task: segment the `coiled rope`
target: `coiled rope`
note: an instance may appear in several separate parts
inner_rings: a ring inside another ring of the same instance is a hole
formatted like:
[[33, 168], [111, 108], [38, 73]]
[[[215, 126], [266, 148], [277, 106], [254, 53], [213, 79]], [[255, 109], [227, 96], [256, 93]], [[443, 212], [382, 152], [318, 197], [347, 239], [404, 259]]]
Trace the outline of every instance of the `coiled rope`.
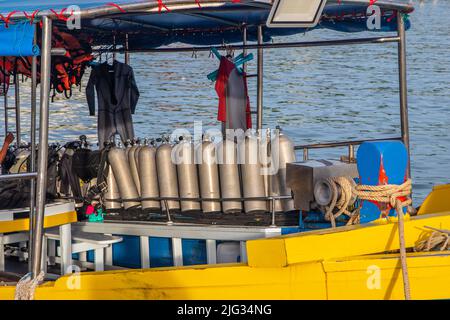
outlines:
[[434, 230], [428, 238], [421, 241], [417, 243], [414, 249], [416, 252], [425, 251], [434, 251], [438, 250], [441, 251], [450, 249], [450, 235], [449, 237], [450, 232], [449, 230], [432, 228], [432, 227], [425, 226], [425, 228]]
[[34, 300], [34, 296], [35, 290], [39, 283], [43, 281], [44, 277], [44, 272], [41, 272], [38, 276], [33, 279], [31, 273], [28, 273], [20, 279], [16, 286], [15, 291], [15, 300]]
[[[388, 204], [396, 210], [398, 219], [399, 242], [400, 246], [400, 255], [402, 271], [403, 283], [405, 299], [410, 300], [411, 299], [410, 292], [410, 288], [406, 256], [406, 250], [404, 230], [404, 217], [403, 208], [411, 205], [412, 203], [410, 196], [412, 189], [412, 184], [411, 179], [409, 179], [400, 185], [380, 185], [376, 186], [366, 185], [357, 185], [353, 190], [353, 192], [359, 199], [364, 200]], [[403, 198], [403, 201], [398, 198]]]
[[[343, 214], [345, 214], [351, 218], [346, 225], [353, 224], [358, 220], [359, 214], [359, 210], [357, 209], [351, 212], [347, 209], [356, 201], [352, 192], [352, 191], [356, 184], [352, 178], [348, 177], [332, 177], [325, 180], [331, 187], [332, 191], [332, 199], [329, 205], [323, 207], [324, 216], [326, 220], [331, 222], [332, 227], [335, 228], [336, 226], [336, 219]], [[340, 187], [340, 195], [339, 197], [338, 186]], [[338, 212], [333, 212], [336, 208]]]

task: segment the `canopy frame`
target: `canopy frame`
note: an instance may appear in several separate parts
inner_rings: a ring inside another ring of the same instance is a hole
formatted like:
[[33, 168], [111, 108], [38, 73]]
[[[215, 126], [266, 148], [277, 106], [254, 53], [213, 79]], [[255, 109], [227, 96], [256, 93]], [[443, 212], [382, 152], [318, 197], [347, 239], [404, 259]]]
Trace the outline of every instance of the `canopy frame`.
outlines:
[[[36, 196], [36, 203], [30, 208], [36, 207], [36, 212], [31, 211], [30, 222], [32, 226], [29, 231], [32, 236], [31, 257], [31, 269], [33, 278], [37, 277], [42, 269], [43, 227], [45, 203], [46, 198], [48, 138], [50, 91], [50, 83], [52, 20], [56, 18], [55, 14], [45, 11], [37, 14], [42, 18], [43, 28], [41, 46], [41, 71], [39, 144], [37, 170], [29, 173], [0, 176], [0, 181], [14, 179], [36, 179], [36, 187], [32, 192], [32, 200]], [[381, 43], [398, 42], [398, 62], [400, 106], [401, 138], [391, 138], [395, 139], [401, 139], [409, 152], [410, 147], [409, 138], [406, 69], [406, 39], [403, 12], [412, 10], [410, 6], [402, 5], [396, 5], [389, 1], [380, 1], [376, 3], [401, 11], [397, 11], [397, 37], [385, 37], [290, 43], [284, 44], [262, 44], [262, 26], [258, 26], [258, 44], [247, 44], [246, 33], [244, 31], [244, 44], [231, 46], [232, 48], [245, 50], [252, 49], [258, 49], [258, 61], [257, 88], [258, 92], [257, 119], [257, 129], [262, 130], [263, 112], [263, 50], [271, 48], [306, 47], [337, 45], [347, 45], [367, 43]], [[308, 160], [308, 149], [343, 146], [349, 146], [349, 156], [353, 156], [353, 147], [365, 141], [348, 141], [331, 144], [321, 144], [301, 146], [297, 146], [296, 149], [304, 149], [304, 160]], [[118, 9], [114, 7], [103, 7], [99, 8], [82, 10], [81, 16], [85, 18], [117, 13]], [[150, 3], [128, 4], [124, 8], [141, 12], [145, 10], [151, 11], [157, 9], [157, 4]], [[138, 52], [154, 52], [189, 51], [193, 48], [162, 48], [141, 50]], [[167, 1], [167, 5], [192, 5], [193, 1], [172, 0]], [[32, 96], [31, 109], [32, 117], [36, 117], [36, 91]], [[117, 52], [124, 52], [127, 57], [125, 62], [129, 63], [129, 50], [127, 41], [124, 48], [113, 50]], [[227, 3], [233, 0], [203, 0], [202, 3], [208, 4]], [[36, 59], [33, 59], [33, 84], [36, 85]], [[35, 138], [36, 124], [32, 122], [32, 145]], [[265, 5], [258, 2], [250, 1], [244, 1], [245, 5]], [[345, 2], [356, 3], [367, 3], [367, 1], [357, 0], [348, 0]], [[210, 47], [196, 47], [195, 51], [210, 50]]]

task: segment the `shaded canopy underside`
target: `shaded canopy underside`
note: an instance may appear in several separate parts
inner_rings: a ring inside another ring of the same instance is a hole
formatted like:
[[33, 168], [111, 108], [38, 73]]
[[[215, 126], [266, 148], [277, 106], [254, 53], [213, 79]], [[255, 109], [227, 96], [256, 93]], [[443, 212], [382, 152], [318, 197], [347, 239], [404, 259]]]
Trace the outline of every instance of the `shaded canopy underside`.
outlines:
[[[77, 0], [76, 5], [80, 7], [82, 16], [81, 29], [70, 32], [92, 36], [95, 45], [110, 45], [114, 35], [118, 46], [124, 43], [125, 33], [129, 36], [129, 49], [138, 49], [153, 48], [177, 42], [199, 45], [215, 45], [242, 41], [242, 26], [246, 24], [249, 42], [256, 40], [256, 29], [258, 25], [265, 25], [271, 6], [270, 1], [242, 0], [238, 2], [231, 0], [218, 1], [214, 0], [147, 0], [143, 1], [129, 0], [120, 0], [113, 2], [101, 0]], [[313, 29], [323, 28], [346, 32], [354, 32], [367, 31], [366, 14], [369, 0], [345, 0], [337, 2], [329, 0], [323, 12], [320, 24]], [[37, 1], [15, 0], [0, 0], [0, 11], [4, 17], [10, 16], [12, 20], [28, 20], [23, 11], [29, 16], [34, 12], [40, 15], [60, 13], [64, 10], [74, 4], [74, 0], [51, 0], [41, 4]], [[381, 29], [374, 31], [396, 31], [395, 9], [409, 14], [413, 9], [405, 0], [380, 0], [375, 2], [381, 9], [382, 17]], [[302, 33], [310, 30], [295, 28], [270, 28], [264, 27], [263, 39], [268, 42], [272, 36]], [[56, 19], [55, 25], [65, 26], [65, 21]]]

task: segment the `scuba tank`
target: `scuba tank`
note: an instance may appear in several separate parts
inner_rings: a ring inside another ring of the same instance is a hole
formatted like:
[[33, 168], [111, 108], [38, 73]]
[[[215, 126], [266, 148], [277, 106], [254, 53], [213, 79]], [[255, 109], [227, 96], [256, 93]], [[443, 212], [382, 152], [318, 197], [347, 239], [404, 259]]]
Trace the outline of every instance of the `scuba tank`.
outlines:
[[[172, 161], [171, 155], [172, 153], [172, 146], [169, 144], [167, 136], [161, 145], [157, 149], [156, 154], [156, 158], [158, 181], [159, 189], [161, 197], [172, 197], [177, 198], [179, 197], [176, 166]], [[180, 205], [179, 201], [173, 200], [168, 200], [167, 202], [169, 210], [177, 211], [180, 209]], [[165, 201], [161, 200], [161, 205], [163, 210], [166, 210]]]
[[[267, 197], [274, 196], [280, 196], [280, 187], [278, 177], [277, 177], [279, 161], [278, 163], [279, 153], [279, 147], [277, 139], [278, 135], [272, 138], [271, 130], [267, 128], [265, 139], [264, 141], [261, 141], [260, 148], [261, 146], [260, 153], [261, 159], [265, 159], [261, 163], [263, 169], [267, 171], [264, 172], [265, 194]], [[281, 212], [283, 211], [281, 202], [278, 198], [277, 200], [268, 200], [267, 203], [269, 212]], [[273, 172], [274, 169], [277, 172]]]
[[[285, 196], [292, 196], [291, 188], [287, 187], [286, 180], [286, 169], [287, 163], [291, 163], [296, 161], [296, 156], [293, 142], [285, 135], [280, 132], [279, 137], [279, 168], [277, 176], [280, 190], [280, 195]], [[285, 199], [281, 200], [282, 208], [283, 212], [295, 211], [293, 199]]]
[[128, 159], [132, 177], [138, 193], [140, 196], [140, 184], [138, 168], [136, 160], [136, 155], [134, 155], [138, 152], [139, 148], [138, 144], [136, 142], [129, 148], [128, 153]]
[[[108, 171], [107, 180], [106, 178], [107, 186], [107, 190], [104, 194], [104, 199], [117, 200], [121, 199], [120, 198], [120, 193], [116, 180], [114, 176], [113, 170], [111, 166], [109, 166]], [[106, 209], [109, 210], [120, 209], [122, 206], [120, 202], [115, 201], [111, 201], [105, 200], [104, 204]]]
[[[156, 150], [153, 140], [150, 144], [145, 143], [145, 145], [141, 147], [138, 156], [139, 171], [141, 188], [141, 197], [143, 198], [159, 197], [159, 191], [157, 174], [156, 161]], [[157, 200], [142, 200], [142, 208], [145, 209], [160, 210], [160, 202]]]
[[[119, 147], [112, 147], [108, 154], [108, 160], [112, 169], [115, 178], [117, 183], [121, 198], [124, 200], [140, 198], [133, 180], [129, 164], [126, 153], [126, 150]], [[123, 205], [125, 209], [128, 209], [136, 207], [140, 205], [140, 202], [136, 201], [124, 201]]]
[[134, 153], [134, 158], [137, 170], [137, 176], [139, 180], [139, 185], [138, 190], [140, 193], [140, 182], [139, 165], [139, 154], [142, 148], [142, 146], [138, 140], [136, 144], [137, 147]]
[[[239, 149], [239, 160], [241, 165], [243, 192], [244, 198], [259, 197], [266, 197], [266, 190], [264, 182], [264, 176], [262, 173], [262, 167], [259, 158], [259, 139], [256, 135], [246, 136], [243, 144]], [[267, 200], [245, 200], [244, 203], [245, 213], [258, 213], [267, 212]]]
[[220, 188], [223, 200], [222, 203], [222, 208], [224, 213], [238, 213], [242, 211], [242, 201], [226, 201], [225, 198], [241, 198], [241, 190], [237, 155], [236, 144], [232, 141], [225, 139], [219, 144], [218, 149], [219, 168], [220, 184]]
[[[219, 174], [218, 165], [216, 159], [215, 149], [215, 144], [209, 140], [209, 137], [205, 137], [202, 143], [198, 146], [196, 151], [197, 163], [199, 163], [199, 176], [200, 184], [201, 198], [205, 199], [212, 198], [220, 198], [220, 191]], [[202, 201], [202, 209], [203, 213], [221, 212], [221, 205], [219, 201]]]
[[[199, 190], [197, 168], [194, 157], [195, 152], [193, 143], [184, 139], [183, 137], [180, 137], [180, 142], [174, 146], [174, 150], [177, 157], [177, 172], [179, 187], [180, 198], [199, 198]], [[200, 211], [200, 201], [185, 201], [181, 200], [181, 212], [196, 211]]]
[[[274, 169], [278, 169], [278, 145], [272, 143], [271, 130], [267, 129], [265, 137], [265, 140], [261, 140], [259, 153], [261, 161], [261, 168], [266, 171], [263, 173], [265, 189], [265, 197], [274, 196], [280, 196], [280, 188], [277, 173], [273, 173], [270, 171]], [[282, 212], [282, 206], [280, 200], [268, 200], [267, 203], [269, 212], [275, 211], [276, 212]]]

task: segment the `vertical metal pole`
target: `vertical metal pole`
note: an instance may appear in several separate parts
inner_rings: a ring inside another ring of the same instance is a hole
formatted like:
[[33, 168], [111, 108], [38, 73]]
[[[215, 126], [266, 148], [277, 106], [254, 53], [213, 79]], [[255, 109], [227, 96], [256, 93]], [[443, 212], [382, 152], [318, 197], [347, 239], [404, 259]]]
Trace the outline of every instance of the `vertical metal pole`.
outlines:
[[129, 44], [128, 39], [129, 41], [128, 34], [126, 34], [125, 37], [125, 64], [129, 65], [130, 63]]
[[398, 10], [397, 15], [397, 19], [398, 35], [400, 39], [398, 43], [398, 56], [399, 78], [400, 105], [401, 132], [402, 140], [406, 147], [408, 151], [408, 155], [410, 155], [409, 128], [408, 114], [407, 95], [407, 88], [406, 65], [406, 46], [405, 31], [404, 20], [402, 14]]
[[116, 50], [115, 52], [116, 48], [116, 37], [117, 36], [113, 35], [113, 51], [114, 49], [113, 54], [113, 60], [116, 60]]
[[16, 134], [16, 140], [17, 146], [20, 146], [21, 140], [21, 135], [20, 110], [20, 89], [19, 78], [17, 74], [17, 72], [14, 76], [15, 96], [15, 114]]
[[[29, 172], [36, 172], [36, 119], [37, 97], [37, 57], [33, 55], [32, 60], [31, 99], [31, 126], [30, 138], [31, 142], [30, 165]], [[29, 265], [29, 272], [32, 272], [33, 250], [30, 249], [33, 248], [33, 231], [35, 224], [35, 212], [36, 190], [36, 180], [31, 178], [30, 182], [31, 186], [30, 191], [30, 206], [29, 229], [29, 255], [28, 259]], [[35, 24], [34, 39], [34, 44], [38, 43], [37, 42], [37, 28]]]
[[[403, 17], [400, 11], [397, 11], [397, 23], [398, 35], [400, 39], [398, 43], [398, 60], [399, 70], [400, 104], [401, 131], [402, 139], [408, 151], [408, 158], [410, 159], [409, 128], [408, 116], [407, 97], [406, 61], [406, 54], [405, 29]], [[399, 212], [398, 217], [398, 225], [400, 249], [400, 255], [404, 292], [405, 300], [410, 300], [411, 298], [409, 277], [408, 272], [404, 230], [404, 219], [403, 212]], [[408, 176], [411, 177], [411, 167], [409, 163], [408, 170]]]
[[352, 162], [355, 158], [355, 154], [354, 145], [350, 144], [348, 147], [348, 158], [349, 162]]
[[[10, 83], [6, 84], [6, 80], [10, 81], [9, 80], [9, 76], [8, 78], [5, 74], [4, 77], [3, 89], [4, 95], [4, 103], [5, 119], [4, 123], [5, 129], [5, 138], [7, 135], [9, 130], [8, 125], [8, 102], [7, 91], [9, 84]], [[6, 73], [6, 59], [4, 56], [3, 59], [4, 70]]]
[[44, 214], [46, 197], [47, 175], [48, 149], [48, 133], [49, 111], [50, 78], [51, 60], [51, 40], [52, 20], [45, 15], [42, 20], [41, 68], [40, 111], [39, 141], [37, 185], [37, 190], [36, 200], [37, 204], [36, 219], [34, 234], [32, 272], [34, 278], [38, 276], [41, 270], [41, 263], [43, 239], [43, 234]]
[[[263, 49], [258, 47], [257, 52], [258, 61], [257, 59], [257, 127], [259, 133], [262, 129], [263, 115]], [[263, 26], [259, 25], [257, 31], [257, 35], [258, 45], [261, 45], [263, 42], [262, 27]]]
[[[243, 45], [246, 46], [247, 44], [247, 28], [246, 24], [243, 24]], [[246, 74], [247, 70], [247, 63], [244, 63], [243, 66], [243, 70]], [[247, 54], [247, 49], [245, 48], [244, 47], [243, 52], [244, 58]]]

